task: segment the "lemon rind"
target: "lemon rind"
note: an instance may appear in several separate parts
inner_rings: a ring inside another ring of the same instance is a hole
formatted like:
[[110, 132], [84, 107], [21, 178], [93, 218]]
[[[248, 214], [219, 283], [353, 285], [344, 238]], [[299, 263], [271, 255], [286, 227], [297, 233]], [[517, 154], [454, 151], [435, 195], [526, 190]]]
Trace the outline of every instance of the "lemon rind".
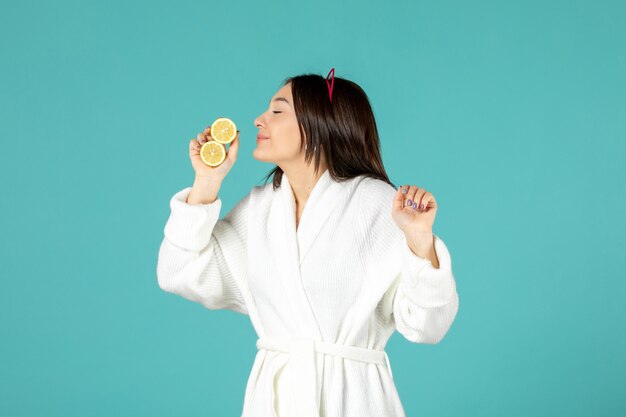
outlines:
[[[223, 145], [231, 143], [236, 138], [237, 134], [237, 130], [236, 125], [232, 119], [224, 117], [220, 117], [215, 120], [211, 126], [211, 135], [215, 141]], [[214, 137], [212, 133], [214, 130], [215, 125], [222, 121], [226, 121], [233, 126], [234, 134], [228, 141], [224, 141], [220, 140], [219, 139]]]
[[[202, 147], [200, 151], [200, 155], [201, 159], [206, 165], [214, 167], [222, 164], [226, 158], [226, 152], [224, 146], [220, 142], [214, 141], [210, 141], [205, 143]], [[209, 160], [205, 159], [202, 150], [205, 146], [215, 146], [213, 145], [206, 145], [212, 142], [216, 142], [214, 143], [217, 144], [221, 147], [222, 151], [223, 158], [218, 162], [216, 163], [211, 163]]]

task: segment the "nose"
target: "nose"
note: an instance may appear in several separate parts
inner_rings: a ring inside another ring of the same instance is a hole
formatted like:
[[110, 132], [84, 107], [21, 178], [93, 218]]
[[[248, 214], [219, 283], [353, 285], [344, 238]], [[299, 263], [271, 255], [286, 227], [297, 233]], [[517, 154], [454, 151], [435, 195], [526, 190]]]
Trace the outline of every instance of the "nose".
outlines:
[[254, 120], [255, 127], [259, 128], [264, 126], [264, 124], [262, 122], [263, 115], [261, 115]]

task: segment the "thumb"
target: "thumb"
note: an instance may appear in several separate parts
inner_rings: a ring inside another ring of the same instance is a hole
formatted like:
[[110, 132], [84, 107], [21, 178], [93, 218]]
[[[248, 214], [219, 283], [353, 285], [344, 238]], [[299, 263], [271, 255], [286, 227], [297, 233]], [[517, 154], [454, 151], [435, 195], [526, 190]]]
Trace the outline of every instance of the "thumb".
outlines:
[[393, 212], [400, 211], [402, 210], [404, 201], [404, 195], [402, 192], [402, 186], [400, 186], [397, 190], [393, 200], [393, 206], [392, 210]]
[[239, 146], [239, 132], [238, 130], [236, 137], [229, 147], [228, 152], [228, 158], [234, 163], [237, 158]]

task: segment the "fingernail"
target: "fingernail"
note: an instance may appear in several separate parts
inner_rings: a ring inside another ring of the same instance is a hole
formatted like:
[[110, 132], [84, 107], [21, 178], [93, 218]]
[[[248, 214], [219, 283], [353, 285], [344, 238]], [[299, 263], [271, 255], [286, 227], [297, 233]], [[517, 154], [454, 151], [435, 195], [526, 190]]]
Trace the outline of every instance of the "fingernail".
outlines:
[[420, 204], [420, 209], [424, 209], [424, 204]]
[[412, 200], [410, 199], [409, 198], [407, 204], [410, 206], [412, 204]]
[[417, 203], [414, 203], [413, 206], [414, 209], [418, 208], [417, 207]]
[[408, 190], [405, 188], [403, 188], [402, 191], [403, 194], [406, 194]]

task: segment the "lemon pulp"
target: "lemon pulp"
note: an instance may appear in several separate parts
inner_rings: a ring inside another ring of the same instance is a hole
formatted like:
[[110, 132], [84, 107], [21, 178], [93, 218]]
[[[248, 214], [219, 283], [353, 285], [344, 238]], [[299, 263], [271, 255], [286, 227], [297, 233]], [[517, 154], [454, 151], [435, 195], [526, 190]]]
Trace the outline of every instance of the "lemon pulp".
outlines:
[[225, 148], [222, 144], [215, 141], [208, 141], [202, 145], [200, 152], [200, 156], [204, 163], [210, 166], [218, 166], [224, 161], [226, 156], [226, 152]]
[[237, 134], [237, 130], [236, 125], [230, 118], [220, 117], [215, 120], [211, 126], [210, 134], [215, 141], [222, 144], [227, 144], [233, 141]]

